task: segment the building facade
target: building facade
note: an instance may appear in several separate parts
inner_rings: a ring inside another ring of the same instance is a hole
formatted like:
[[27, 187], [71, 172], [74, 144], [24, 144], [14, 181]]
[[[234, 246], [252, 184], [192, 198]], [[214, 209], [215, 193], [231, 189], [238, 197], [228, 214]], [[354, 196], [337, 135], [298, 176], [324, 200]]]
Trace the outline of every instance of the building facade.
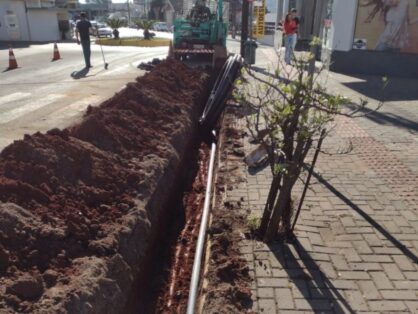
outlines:
[[329, 0], [329, 13], [327, 19], [327, 26], [322, 33], [323, 41], [322, 58], [331, 60], [330, 66], [331, 70], [342, 72], [368, 74], [389, 76], [418, 77], [418, 0], [369, 1], [361, 0], [352, 1], [342, 0]]
[[65, 1], [45, 0], [2, 0], [0, 3], [0, 41], [37, 41], [41, 42], [50, 41], [55, 41], [63, 39], [63, 34], [68, 34], [69, 30], [69, 26], [68, 22], [69, 18], [67, 7], [77, 4], [74, 0]]
[[299, 45], [303, 50], [313, 34], [322, 38], [322, 46], [319, 53], [321, 59], [330, 62], [330, 69], [337, 72], [410, 77], [418, 77], [418, 0], [280, 0], [279, 1], [279, 18], [283, 18], [290, 8], [297, 7], [300, 20]]

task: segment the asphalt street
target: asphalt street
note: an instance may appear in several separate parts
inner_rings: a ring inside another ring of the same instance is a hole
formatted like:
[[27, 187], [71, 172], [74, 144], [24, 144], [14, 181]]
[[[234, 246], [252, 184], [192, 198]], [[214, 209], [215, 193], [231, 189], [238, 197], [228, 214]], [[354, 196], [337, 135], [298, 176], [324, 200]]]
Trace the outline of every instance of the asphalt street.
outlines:
[[24, 134], [31, 134], [38, 131], [44, 132], [54, 127], [63, 128], [78, 122], [88, 105], [97, 105], [124, 87], [128, 83], [145, 72], [137, 68], [139, 63], [149, 61], [155, 58], [165, 58], [168, 51], [167, 47], [148, 48], [136, 47], [117, 47], [103, 46], [105, 57], [109, 67], [105, 70], [99, 45], [92, 44], [92, 68], [88, 70], [84, 69], [84, 61], [80, 46], [75, 43], [60, 43], [58, 47], [62, 59], [52, 62], [53, 52], [53, 43], [33, 45], [21, 48], [15, 48], [14, 52], [19, 68], [11, 71], [4, 71], [8, 66], [8, 50], [0, 47], [0, 150], [15, 140], [22, 138]]

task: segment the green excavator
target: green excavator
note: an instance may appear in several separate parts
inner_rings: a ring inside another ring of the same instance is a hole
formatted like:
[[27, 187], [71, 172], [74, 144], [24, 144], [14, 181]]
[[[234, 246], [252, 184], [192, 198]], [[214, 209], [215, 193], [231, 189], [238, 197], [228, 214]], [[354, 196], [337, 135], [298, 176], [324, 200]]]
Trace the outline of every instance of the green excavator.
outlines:
[[175, 59], [184, 60], [191, 58], [198, 58], [201, 60], [211, 60], [213, 67], [218, 68], [222, 67], [227, 57], [226, 43], [227, 33], [227, 23], [223, 21], [223, 0], [218, 0], [216, 12], [211, 12], [209, 8], [205, 6], [204, 0], [198, 0], [186, 18], [179, 18], [174, 21], [174, 38], [170, 52]]

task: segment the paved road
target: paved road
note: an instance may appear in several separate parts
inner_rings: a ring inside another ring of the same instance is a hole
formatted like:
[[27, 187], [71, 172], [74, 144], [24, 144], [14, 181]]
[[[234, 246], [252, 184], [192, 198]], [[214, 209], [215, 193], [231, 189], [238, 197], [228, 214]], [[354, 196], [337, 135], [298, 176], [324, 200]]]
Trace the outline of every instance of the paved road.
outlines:
[[[150, 48], [128, 47], [103, 47], [105, 52], [106, 60], [109, 64], [108, 70], [104, 70], [102, 57], [99, 45], [92, 45], [92, 63], [94, 67], [87, 72], [83, 70], [84, 64], [80, 46], [74, 43], [61, 43], [59, 47], [62, 59], [51, 63], [53, 48], [53, 44], [32, 45], [28, 47], [14, 49], [19, 68], [12, 71], [0, 72], [0, 150], [13, 141], [20, 138], [26, 133], [33, 133], [37, 131], [44, 131], [56, 127], [65, 127], [77, 122], [88, 105], [97, 105], [125, 86], [127, 82], [132, 81], [144, 72], [138, 69], [137, 65], [144, 61], [149, 61], [155, 57], [164, 58], [167, 53], [167, 47]], [[8, 53], [6, 49], [0, 49], [0, 67], [7, 68], [8, 64]]]

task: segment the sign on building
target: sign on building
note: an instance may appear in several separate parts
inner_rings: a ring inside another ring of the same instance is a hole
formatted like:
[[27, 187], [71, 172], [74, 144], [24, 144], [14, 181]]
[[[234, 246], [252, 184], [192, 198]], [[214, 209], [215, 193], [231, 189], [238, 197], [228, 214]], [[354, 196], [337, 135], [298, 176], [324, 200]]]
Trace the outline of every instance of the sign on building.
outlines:
[[255, 19], [254, 23], [253, 24], [253, 37], [258, 38], [262, 38], [265, 34], [265, 17], [266, 11], [265, 0], [260, 0], [262, 1], [254, 1], [253, 4], [253, 15]]

